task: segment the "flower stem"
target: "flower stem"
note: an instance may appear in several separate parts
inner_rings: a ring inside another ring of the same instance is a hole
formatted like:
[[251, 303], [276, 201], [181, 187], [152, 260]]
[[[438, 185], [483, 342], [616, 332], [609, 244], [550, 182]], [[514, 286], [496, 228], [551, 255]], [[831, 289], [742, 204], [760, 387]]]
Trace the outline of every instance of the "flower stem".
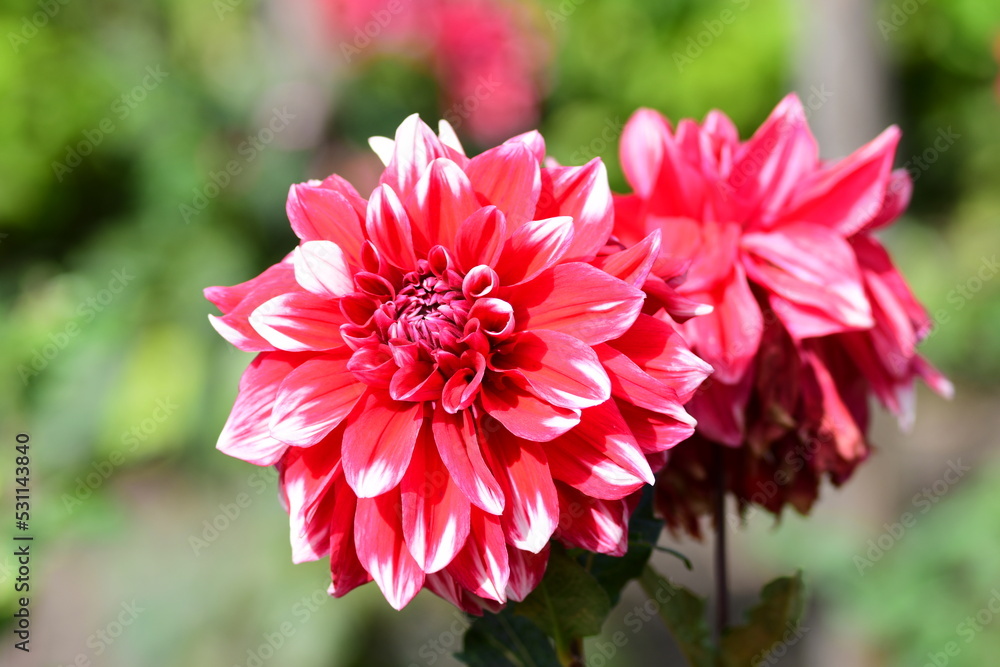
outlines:
[[715, 633], [716, 641], [720, 642], [728, 625], [729, 613], [729, 598], [727, 564], [725, 506], [725, 473], [724, 452], [721, 445], [716, 445], [714, 468], [715, 539], [714, 560], [715, 584]]

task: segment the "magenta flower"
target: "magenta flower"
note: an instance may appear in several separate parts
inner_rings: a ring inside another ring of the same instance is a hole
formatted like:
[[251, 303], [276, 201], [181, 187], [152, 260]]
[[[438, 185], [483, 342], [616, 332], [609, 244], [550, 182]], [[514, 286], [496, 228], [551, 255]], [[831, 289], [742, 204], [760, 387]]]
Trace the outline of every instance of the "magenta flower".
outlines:
[[445, 123], [440, 139], [414, 115], [401, 124], [394, 140], [372, 140], [387, 167], [367, 201], [338, 176], [291, 187], [287, 211], [300, 245], [280, 263], [240, 286], [208, 288], [206, 295], [224, 314], [210, 319], [224, 337], [242, 350], [260, 352], [242, 378], [239, 396], [217, 445], [223, 452], [258, 465], [278, 465], [282, 495], [290, 515], [293, 558], [297, 562], [330, 556], [333, 595], [342, 595], [373, 578], [394, 608], [404, 607], [423, 586], [471, 612], [525, 597], [544, 572], [550, 538], [603, 553], [623, 553], [627, 543], [628, 496], [654, 479], [648, 460], [692, 433], [695, 424], [682, 407], [709, 371], [667, 322], [642, 314], [643, 286], [660, 246], [656, 233], [626, 251], [607, 247], [614, 214], [604, 166], [597, 159], [581, 167], [543, 166], [544, 140], [533, 131], [469, 160]]
[[[628, 245], [655, 231], [662, 232], [661, 264], [686, 266], [686, 278], [676, 289], [681, 296], [713, 306], [713, 311], [680, 325], [693, 350], [715, 368], [715, 374], [690, 405], [699, 422], [697, 438], [672, 452], [661, 491], [662, 506], [675, 525], [691, 526], [691, 507], [703, 507], [697, 488], [703, 488], [711, 451], [706, 441], [726, 446], [728, 484], [742, 501], [759, 503], [776, 511], [789, 500], [805, 512], [815, 497], [818, 480], [825, 474], [840, 484], [867, 455], [867, 397], [870, 392], [906, 421], [915, 377], [921, 377], [943, 395], [951, 392], [950, 384], [916, 353], [916, 344], [929, 330], [930, 320], [871, 231], [896, 219], [909, 202], [910, 182], [906, 171], [891, 169], [900, 131], [893, 126], [843, 161], [822, 162], [799, 100], [790, 94], [749, 140], [741, 142], [730, 119], [713, 110], [702, 124], [682, 119], [675, 131], [661, 115], [649, 110], [638, 111], [626, 125], [620, 150], [624, 171], [636, 194], [616, 198], [616, 234]], [[777, 477], [785, 480], [774, 494], [757, 493]]]

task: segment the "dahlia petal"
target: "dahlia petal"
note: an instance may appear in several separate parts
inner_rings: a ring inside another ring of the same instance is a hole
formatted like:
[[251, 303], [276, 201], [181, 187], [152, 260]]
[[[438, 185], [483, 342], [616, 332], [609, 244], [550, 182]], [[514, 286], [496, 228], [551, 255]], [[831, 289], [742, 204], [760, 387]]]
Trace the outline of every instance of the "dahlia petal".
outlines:
[[242, 351], [263, 351], [274, 350], [273, 346], [254, 329], [249, 322], [250, 315], [259, 305], [279, 295], [301, 290], [295, 279], [292, 261], [284, 261], [270, 267], [258, 276], [246, 282], [230, 287], [209, 287], [204, 292], [206, 297], [225, 314], [221, 317], [210, 315], [209, 319], [213, 327], [228, 341]]
[[537, 554], [517, 548], [508, 547], [508, 558], [510, 574], [506, 591], [508, 598], [517, 601], [522, 601], [536, 588], [543, 578], [548, 561], [550, 549], [547, 543]]
[[542, 173], [542, 188], [536, 217], [571, 216], [574, 220], [574, 240], [566, 255], [567, 259], [591, 261], [604, 246], [613, 228], [614, 216], [613, 203], [606, 168], [598, 157], [581, 167], [547, 167]]
[[455, 483], [472, 503], [488, 513], [498, 515], [502, 513], [505, 503], [505, 497], [497, 481], [484, 461], [474, 419], [470, 411], [466, 410], [453, 414], [446, 412], [439, 403], [435, 411], [432, 424], [433, 433], [440, 457]]
[[595, 259], [593, 265], [598, 268], [634, 287], [642, 288], [647, 279], [655, 261], [659, 255], [661, 243], [661, 232], [657, 229], [647, 236], [641, 241], [625, 250]]
[[342, 476], [338, 476], [326, 498], [332, 506], [332, 512], [329, 520], [330, 544], [329, 554], [331, 577], [329, 593], [335, 597], [341, 597], [356, 588], [371, 581], [372, 577], [360, 561], [355, 541], [355, 521], [358, 499]]
[[734, 383], [745, 374], [758, 349], [763, 329], [763, 315], [751, 290], [741, 265], [736, 265], [731, 280], [724, 283], [711, 295], [693, 295], [698, 299], [712, 303], [714, 307], [712, 312], [689, 320], [680, 326], [686, 340], [696, 341], [698, 356], [712, 366], [715, 379], [721, 382]]
[[269, 424], [276, 395], [282, 382], [300, 361], [300, 356], [282, 352], [266, 352], [258, 355], [242, 375], [238, 397], [217, 442], [217, 448], [225, 454], [257, 465], [268, 466], [277, 462], [288, 447], [286, 443], [274, 438], [269, 431]]
[[578, 410], [555, 406], [525, 391], [511, 387], [497, 388], [491, 383], [484, 383], [480, 394], [483, 407], [487, 414], [516, 436], [538, 442], [549, 441], [571, 429], [579, 422], [580, 414]]
[[305, 241], [296, 251], [294, 261], [296, 281], [305, 289], [315, 295], [329, 299], [352, 293], [354, 289], [353, 273], [348, 264], [347, 257], [341, 248], [331, 241]]
[[908, 171], [901, 168], [891, 172], [880, 212], [860, 231], [872, 231], [893, 222], [903, 213], [908, 206], [912, 195], [913, 183]]
[[[332, 513], [339, 509], [331, 501], [335, 494], [333, 486], [335, 478], [339, 477], [342, 486], [346, 487], [340, 466], [340, 433], [333, 433], [322, 446], [305, 448], [290, 448], [279, 465], [279, 485], [289, 513], [293, 563], [317, 560], [329, 554], [331, 546]], [[353, 509], [346, 519], [349, 525], [353, 522]]]
[[461, 268], [468, 271], [479, 265], [494, 267], [502, 251], [507, 228], [505, 216], [501, 210], [492, 205], [480, 208], [467, 218], [459, 227], [455, 242], [455, 256]]
[[260, 335], [276, 348], [291, 351], [328, 350], [344, 347], [345, 343], [340, 334], [340, 326], [348, 322], [336, 302], [315, 295], [309, 292], [294, 292], [275, 297], [256, 308], [250, 316], [249, 322]]
[[791, 195], [818, 163], [818, 147], [807, 123], [804, 108], [795, 93], [785, 97], [748, 141], [740, 147], [726, 184], [732, 191], [734, 199], [741, 201], [747, 207], [745, 215], [752, 221], [758, 221], [766, 227], [787, 204]]
[[343, 250], [352, 264], [359, 265], [361, 245], [364, 239], [362, 232], [362, 221], [354, 205], [342, 192], [326, 187], [307, 184], [291, 185], [286, 206], [286, 211], [294, 232], [302, 241], [319, 240], [332, 241]]
[[886, 195], [896, 149], [900, 138], [899, 128], [892, 126], [883, 131], [879, 136], [846, 158], [815, 172], [803, 182], [798, 184], [795, 194], [776, 224], [781, 226], [782, 222], [807, 222], [825, 226], [846, 237], [865, 227], [881, 212]]
[[650, 462], [651, 468], [655, 472], [660, 468], [650, 459], [650, 455], [666, 451], [693, 435], [695, 431], [696, 420], [680, 406], [670, 415], [641, 408], [625, 400], [616, 399], [616, 404], [637, 443]]
[[557, 538], [569, 547], [581, 548], [589, 551], [617, 556], [624, 556], [628, 548], [628, 529], [629, 511], [628, 504], [623, 500], [606, 500], [590, 497], [561, 482], [556, 485], [558, 491], [559, 505], [562, 510]]
[[[768, 233], [752, 233], [744, 236], [742, 244], [747, 254], [746, 270], [749, 277], [788, 303], [793, 312], [777, 312], [791, 335], [796, 339], [871, 327], [874, 323], [855, 255], [849, 243], [833, 231], [815, 224], [796, 223]], [[812, 326], [805, 332], [799, 328], [794, 316], [794, 308], [799, 305], [807, 307], [812, 317], [821, 316], [829, 320], [825, 332], [819, 333]], [[815, 261], [822, 256], [823, 262]]]
[[471, 530], [465, 546], [445, 570], [461, 584], [475, 595], [502, 603], [506, 601], [506, 589], [510, 574], [507, 550], [499, 517], [476, 509], [471, 512]]
[[384, 184], [376, 187], [369, 199], [365, 226], [368, 237], [383, 256], [396, 267], [410, 269], [416, 265], [416, 257], [414, 253], [410, 220], [402, 203], [390, 185]]
[[504, 212], [511, 231], [532, 219], [541, 190], [541, 175], [539, 162], [525, 143], [517, 142], [504, 144], [484, 152], [472, 159], [465, 169], [474, 191], [483, 196], [488, 203], [495, 205]]
[[496, 271], [504, 284], [511, 285], [529, 280], [561, 260], [572, 244], [574, 231], [574, 220], [567, 216], [525, 222], [514, 230], [506, 244], [496, 266]]
[[395, 149], [395, 141], [390, 138], [382, 136], [373, 136], [368, 138], [368, 143], [370, 147], [376, 154], [384, 166], [387, 166], [391, 160]]
[[[674, 390], [680, 403], [686, 403], [702, 383], [713, 371], [711, 366], [693, 353], [681, 337], [670, 324], [654, 317], [640, 314], [633, 325], [621, 336], [606, 345], [622, 354], [622, 358]], [[606, 366], [611, 354], [601, 351], [602, 347], [596, 348]], [[622, 382], [626, 381], [625, 375], [631, 375], [618, 370]]]
[[354, 408], [366, 387], [357, 381], [346, 367], [351, 354], [346, 350], [318, 355], [301, 363], [283, 380], [275, 398], [270, 423], [271, 436], [288, 444], [299, 447], [309, 447], [320, 441], [342, 421]]
[[753, 372], [748, 372], [735, 384], [729, 384], [711, 379], [694, 395], [686, 407], [697, 421], [699, 433], [709, 439], [729, 446], [738, 447], [744, 442], [746, 430], [746, 419], [745, 414], [752, 386]]
[[425, 172], [428, 165], [437, 158], [447, 157], [447, 150], [431, 129], [421, 121], [416, 113], [405, 119], [396, 131], [392, 156], [380, 180], [380, 184], [389, 184], [402, 201], [406, 201], [417, 182]]
[[453, 126], [446, 119], [440, 119], [438, 123], [438, 135], [442, 143], [446, 148], [450, 148], [463, 156], [465, 155], [465, 151], [457, 134]]
[[358, 409], [348, 422], [343, 439], [343, 466], [348, 483], [360, 498], [369, 498], [386, 493], [400, 483], [410, 461], [423, 420], [423, 404], [394, 401], [384, 392], [370, 391], [358, 402]]
[[580, 425], [547, 445], [545, 449], [553, 476], [591, 497], [612, 500], [623, 498], [654, 480], [653, 474], [643, 453], [613, 401], [607, 401], [601, 405], [583, 410]]
[[546, 329], [572, 335], [590, 346], [621, 336], [635, 320], [641, 309], [644, 296], [640, 290], [594, 267], [580, 263], [569, 263], [555, 266], [545, 270], [533, 279], [502, 291], [500, 295], [514, 307], [519, 328], [537, 330]]
[[431, 162], [406, 200], [406, 208], [413, 226], [414, 242], [418, 252], [426, 252], [431, 246], [440, 245], [448, 248], [453, 247], [456, 235], [462, 222], [481, 208], [466, 174], [453, 162], [447, 159], [436, 159]]
[[355, 542], [360, 562], [370, 574], [392, 607], [399, 611], [413, 599], [423, 586], [425, 575], [409, 552], [403, 538], [399, 514], [400, 496], [397, 490], [371, 498], [358, 498], [355, 522]]
[[607, 400], [610, 395], [610, 381], [592, 348], [570, 335], [551, 330], [534, 330], [519, 333], [512, 339], [513, 345], [508, 352], [493, 354], [492, 361], [494, 368], [501, 370], [516, 370], [524, 377], [532, 391], [540, 398], [556, 406], [575, 409], [597, 405]]
[[602, 344], [595, 349], [611, 381], [612, 393], [614, 397], [643, 408], [678, 418], [685, 414], [681, 406], [682, 402], [674, 388], [665, 384], [644, 371], [623, 353], [609, 346]]
[[498, 613], [503, 608], [502, 604], [476, 596], [460, 585], [458, 581], [451, 575], [443, 571], [426, 575], [424, 584], [425, 588], [469, 614], [475, 616], [482, 616], [484, 610], [494, 613]]
[[671, 140], [671, 130], [665, 118], [657, 112], [646, 108], [642, 108], [633, 113], [623, 128], [620, 144], [620, 161], [627, 180], [637, 194], [646, 200], [653, 194], [658, 182], [661, 166], [664, 160], [665, 144]]
[[488, 451], [506, 500], [505, 507], [501, 520], [507, 542], [516, 547], [532, 553], [539, 553], [545, 546], [558, 525], [559, 511], [558, 499], [544, 450], [538, 443], [518, 438], [502, 430], [497, 430], [490, 439]]
[[504, 142], [504, 146], [518, 143], [526, 145], [532, 153], [539, 164], [545, 160], [546, 154], [546, 147], [544, 139], [537, 130], [533, 130], [513, 137]]
[[400, 484], [404, 538], [411, 555], [425, 573], [437, 572], [449, 564], [464, 545], [470, 529], [470, 502], [451, 478], [439, 455], [429, 426], [422, 429], [412, 458]]

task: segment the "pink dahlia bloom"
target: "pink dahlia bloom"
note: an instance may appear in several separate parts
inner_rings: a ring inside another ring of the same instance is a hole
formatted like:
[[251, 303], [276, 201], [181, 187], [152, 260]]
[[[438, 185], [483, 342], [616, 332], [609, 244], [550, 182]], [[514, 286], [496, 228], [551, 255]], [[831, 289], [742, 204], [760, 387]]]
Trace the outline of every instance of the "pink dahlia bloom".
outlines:
[[603, 164], [597, 159], [581, 167], [541, 166], [546, 147], [537, 132], [521, 135], [470, 160], [445, 124], [439, 138], [414, 115], [401, 125], [394, 138], [371, 141], [387, 165], [379, 184], [366, 200], [338, 176], [291, 187], [286, 211], [301, 244], [280, 263], [244, 284], [205, 290], [224, 315], [210, 318], [219, 333], [240, 349], [259, 353], [241, 379], [239, 395], [217, 446], [227, 454], [260, 465], [278, 465], [281, 493], [290, 516], [294, 561], [330, 558], [333, 595], [340, 596], [373, 578], [394, 608], [404, 607], [423, 586], [470, 612], [522, 598], [535, 586], [545, 569], [549, 539], [604, 553], [623, 554], [627, 544], [628, 496], [654, 479], [649, 460], [693, 432], [694, 422], [682, 407], [709, 371], [668, 323], [641, 313], [644, 284], [660, 246], [656, 232], [626, 251], [607, 246], [614, 212]]
[[776, 511], [787, 502], [808, 511], [823, 475], [842, 483], [870, 451], [866, 440], [868, 395], [872, 393], [904, 421], [910, 420], [914, 379], [920, 376], [943, 395], [951, 394], [950, 384], [916, 353], [916, 345], [929, 332], [930, 320], [872, 232], [896, 219], [907, 206], [912, 185], [906, 171], [891, 169], [900, 132], [894, 126], [844, 160], [822, 161], [799, 99], [790, 94], [749, 140], [741, 141], [731, 120], [713, 110], [702, 124], [685, 119], [674, 128], [657, 112], [640, 109], [626, 125], [621, 144], [622, 165], [635, 194], [616, 198], [616, 234], [627, 246], [658, 230], [662, 236], [660, 264], [687, 266], [686, 278], [676, 289], [681, 296], [713, 306], [712, 312], [680, 325], [693, 350], [716, 370], [690, 405], [699, 422], [697, 438], [672, 452], [660, 491], [662, 509], [675, 526], [695, 527], [690, 518], [702, 512], [707, 471], [713, 444], [726, 447], [728, 486], [742, 502], [756, 502]]

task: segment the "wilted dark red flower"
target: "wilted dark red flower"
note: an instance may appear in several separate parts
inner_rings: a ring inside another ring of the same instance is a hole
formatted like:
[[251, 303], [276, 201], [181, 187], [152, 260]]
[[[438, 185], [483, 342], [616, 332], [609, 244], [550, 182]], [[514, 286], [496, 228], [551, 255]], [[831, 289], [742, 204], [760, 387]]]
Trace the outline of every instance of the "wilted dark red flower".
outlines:
[[825, 475], [839, 485], [871, 451], [866, 439], [868, 395], [873, 394], [905, 422], [910, 418], [914, 378], [921, 377], [943, 395], [951, 394], [950, 384], [916, 353], [916, 345], [929, 331], [930, 321], [872, 231], [895, 220], [908, 204], [912, 184], [906, 171], [891, 169], [900, 131], [894, 126], [844, 160], [822, 161], [799, 99], [789, 95], [749, 140], [741, 142], [730, 119], [713, 110], [702, 124], [685, 119], [675, 129], [658, 113], [640, 109], [626, 125], [620, 148], [624, 171], [636, 194], [616, 198], [616, 234], [627, 246], [655, 230], [662, 232], [661, 263], [686, 265], [686, 278], [676, 289], [682, 296], [713, 306], [713, 311], [680, 326], [695, 352], [715, 367], [715, 374], [690, 403], [698, 422], [698, 436], [673, 451], [660, 482], [660, 506], [672, 526], [697, 532], [696, 517], [708, 508], [708, 473], [717, 447], [724, 447], [726, 485], [742, 503], [754, 502], [776, 512], [787, 502], [807, 512]]

